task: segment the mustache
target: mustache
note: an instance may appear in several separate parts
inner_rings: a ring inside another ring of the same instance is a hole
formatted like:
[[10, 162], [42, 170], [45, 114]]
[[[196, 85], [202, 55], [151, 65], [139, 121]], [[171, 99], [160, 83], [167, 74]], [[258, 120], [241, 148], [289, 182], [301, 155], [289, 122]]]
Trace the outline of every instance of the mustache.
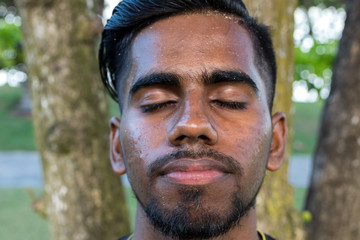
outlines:
[[148, 177], [153, 177], [162, 167], [171, 162], [180, 159], [184, 158], [191, 159], [205, 158], [209, 158], [222, 163], [227, 167], [229, 171], [242, 175], [243, 169], [237, 160], [230, 156], [209, 148], [202, 147], [198, 149], [193, 149], [189, 148], [185, 149], [177, 149], [170, 153], [157, 158], [154, 162], [149, 165], [147, 173]]

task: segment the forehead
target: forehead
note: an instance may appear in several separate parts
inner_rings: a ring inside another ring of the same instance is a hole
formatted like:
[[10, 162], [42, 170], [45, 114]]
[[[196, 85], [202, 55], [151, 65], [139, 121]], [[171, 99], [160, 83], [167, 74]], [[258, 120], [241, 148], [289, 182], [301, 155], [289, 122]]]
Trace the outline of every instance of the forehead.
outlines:
[[231, 59], [242, 64], [246, 64], [246, 62], [253, 62], [253, 49], [251, 40], [247, 30], [238, 24], [230, 17], [218, 14], [193, 14], [189, 15], [183, 15], [175, 16], [156, 22], [139, 33], [133, 42], [132, 51], [133, 62], [142, 64], [137, 66], [141, 69], [145, 69], [143, 63], [148, 67], [157, 68], [163, 65], [168, 68], [174, 63], [178, 71], [183, 67], [189, 68], [190, 66], [197, 67], [192, 64], [206, 59], [207, 61], [203, 63], [204, 67], [209, 67], [219, 59]]
[[125, 92], [127, 92], [137, 79], [155, 72], [170, 72], [193, 77], [201, 75], [204, 71], [211, 72], [214, 70], [227, 70], [244, 72], [252, 78], [261, 90], [263, 84], [260, 76], [254, 64], [254, 58], [253, 45], [248, 31], [238, 23], [236, 18], [213, 13], [207, 14], [202, 14], [193, 14], [173, 16], [156, 22], [142, 30], [136, 37], [132, 43], [131, 52], [132, 69], [128, 80], [125, 87]]

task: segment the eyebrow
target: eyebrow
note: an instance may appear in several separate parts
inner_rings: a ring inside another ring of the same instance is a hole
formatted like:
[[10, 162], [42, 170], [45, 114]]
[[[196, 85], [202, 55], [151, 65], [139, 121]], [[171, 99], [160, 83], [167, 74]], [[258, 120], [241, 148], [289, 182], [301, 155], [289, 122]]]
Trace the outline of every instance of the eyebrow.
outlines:
[[135, 93], [141, 89], [147, 87], [149, 87], [157, 85], [171, 86], [176, 87], [174, 88], [180, 87], [180, 76], [176, 74], [172, 73], [155, 73], [139, 78], [131, 88], [130, 91], [129, 97], [132, 98]]
[[233, 82], [238, 83], [242, 83], [248, 85], [257, 94], [259, 90], [254, 80], [252, 80], [250, 76], [247, 74], [243, 72], [235, 71], [230, 71], [216, 70], [210, 73], [210, 76], [205, 70], [202, 75], [202, 80], [205, 86], [214, 84], [219, 83]]
[[[245, 84], [252, 88], [255, 93], [257, 94], [259, 90], [255, 82], [251, 78], [250, 76], [243, 72], [235, 71], [231, 71], [215, 70], [210, 74], [206, 71], [203, 72], [201, 78], [201, 82], [206, 86], [215, 84], [220, 83], [227, 83], [232, 82]], [[131, 99], [134, 95], [138, 91], [143, 88], [159, 85], [168, 86], [172, 86], [176, 88], [181, 88], [181, 76], [175, 73], [171, 73], [165, 72], [167, 73], [153, 73], [139, 78], [131, 88], [130, 91], [129, 98]]]

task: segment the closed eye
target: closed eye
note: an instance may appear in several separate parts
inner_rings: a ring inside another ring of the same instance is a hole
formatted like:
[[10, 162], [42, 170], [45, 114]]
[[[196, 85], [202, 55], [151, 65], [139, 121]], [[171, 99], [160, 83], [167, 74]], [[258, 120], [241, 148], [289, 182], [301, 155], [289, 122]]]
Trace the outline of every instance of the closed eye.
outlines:
[[142, 106], [141, 107], [142, 112], [145, 113], [150, 113], [158, 111], [171, 106], [177, 103], [176, 101], [168, 101], [166, 102], [158, 103], [154, 104], [150, 104]]
[[226, 101], [216, 100], [212, 100], [212, 102], [216, 104], [218, 106], [222, 108], [225, 108], [235, 110], [242, 110], [246, 109], [246, 103], [244, 102], [236, 102]]

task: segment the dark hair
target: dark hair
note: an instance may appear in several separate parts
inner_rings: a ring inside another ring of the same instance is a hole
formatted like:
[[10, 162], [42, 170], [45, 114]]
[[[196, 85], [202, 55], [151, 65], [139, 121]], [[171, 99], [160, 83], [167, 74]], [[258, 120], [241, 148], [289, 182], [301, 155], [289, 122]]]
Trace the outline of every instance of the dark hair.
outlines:
[[212, 11], [232, 15], [239, 18], [239, 23], [249, 31], [253, 43], [256, 59], [256, 63], [268, 89], [268, 100], [269, 108], [271, 109], [273, 102], [276, 80], [276, 62], [271, 38], [268, 29], [265, 25], [257, 23], [255, 19], [250, 16], [244, 4], [241, 0], [124, 0], [115, 7], [112, 17], [108, 21], [102, 34], [102, 38], [99, 53], [99, 61], [101, 76], [102, 80], [113, 99], [119, 102], [120, 106], [122, 105], [119, 96], [123, 78], [127, 75], [130, 68], [129, 54], [132, 41], [141, 30], [159, 20], [170, 16], [188, 13], [195, 13]]

